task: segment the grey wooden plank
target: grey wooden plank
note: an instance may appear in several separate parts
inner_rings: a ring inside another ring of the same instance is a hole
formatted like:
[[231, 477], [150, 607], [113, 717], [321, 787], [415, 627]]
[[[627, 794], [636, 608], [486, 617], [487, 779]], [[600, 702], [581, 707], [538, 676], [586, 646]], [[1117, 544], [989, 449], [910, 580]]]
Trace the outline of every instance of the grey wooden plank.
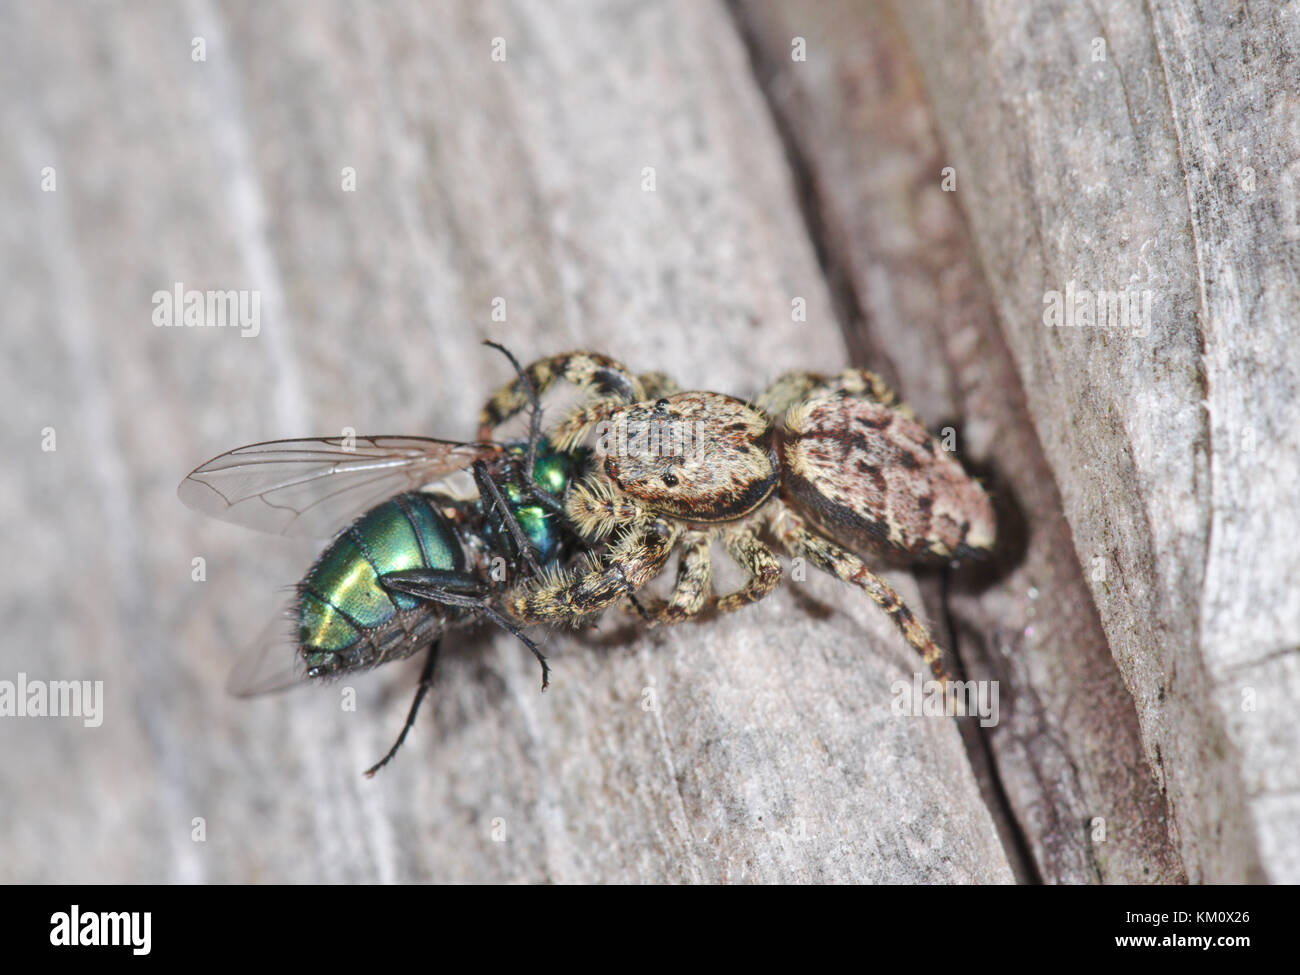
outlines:
[[[752, 38], [764, 83], [787, 128], [789, 148], [803, 160], [814, 217], [844, 279], [844, 302], [866, 364], [897, 377], [902, 393], [925, 415], [960, 425], [962, 454], [987, 473], [1000, 507], [1002, 542], [996, 566], [959, 574], [951, 590], [930, 603], [930, 618], [949, 620], [969, 678], [1000, 681], [1004, 720], [987, 733], [1001, 786], [1041, 878], [1050, 882], [1171, 882], [1183, 876], [1169, 836], [1167, 807], [1143, 753], [1134, 703], [1120, 678], [1081, 570], [1053, 478], [1039, 442], [959, 204], [967, 187], [961, 174], [946, 185], [943, 170], [948, 165], [918, 67], [900, 24], [887, 4], [825, 3], [805, 8], [761, 0], [739, 4], [737, 14]], [[804, 39], [807, 61], [792, 59], [794, 38]]]
[[[1091, 5], [899, 4], [898, 14], [917, 55], [999, 315], [1115, 660], [1137, 706], [1144, 750], [1168, 799], [1180, 853], [1192, 881], [1297, 880], [1296, 731], [1285, 702], [1297, 694], [1294, 660], [1300, 608], [1292, 583], [1300, 558], [1291, 542], [1298, 504], [1294, 327], [1300, 300], [1296, 260], [1296, 107], [1293, 71], [1300, 27], [1282, 8], [1263, 6], [1230, 11], [1187, 3], [1117, 2]], [[1151, 292], [1150, 328], [1045, 327], [1045, 294], [1075, 289]]]
[[[105, 680], [105, 722], [95, 730], [67, 720], [0, 720], [0, 874], [22, 881], [1002, 881], [1011, 875], [952, 722], [893, 717], [890, 683], [916, 669], [909, 650], [874, 609], [825, 578], [790, 587], [743, 614], [647, 635], [611, 616], [598, 634], [544, 633], [556, 670], [552, 690], [538, 694], [535, 664], [515, 642], [484, 631], [448, 649], [431, 707], [398, 762], [370, 783], [358, 774], [390, 744], [416, 677], [409, 664], [354, 681], [359, 709], [344, 712], [338, 688], [245, 702], [222, 694], [226, 668], [313, 556], [313, 549], [205, 520], [179, 505], [174, 485], [191, 466], [220, 451], [256, 439], [357, 430], [469, 437], [480, 400], [507, 372], [478, 342], [500, 337], [523, 358], [592, 345], [642, 368], [668, 368], [685, 384], [750, 394], [787, 367], [839, 367], [847, 357], [780, 150], [729, 16], [715, 4], [387, 4], [361, 14], [348, 3], [73, 6], [54, 19], [35, 6], [6, 7], [0, 118], [10, 136], [3, 166], [4, 388], [10, 416], [0, 440], [17, 463], [0, 470], [7, 539], [24, 557], [0, 568], [6, 605], [5, 674]], [[255, 339], [224, 329], [154, 328], [150, 296], [181, 281], [188, 287], [256, 289], [263, 303]], [[39, 190], [44, 165], [57, 168], [57, 192]], [[38, 450], [44, 426], [57, 429], [58, 450]], [[806, 298], [807, 322], [790, 321], [793, 297]], [[356, 168], [357, 192], [340, 191], [344, 166]], [[191, 580], [192, 558], [206, 558], [207, 581]], [[506, 299], [507, 322], [492, 322], [493, 298]], [[656, 191], [642, 191], [643, 167], [656, 167]], [[194, 36], [206, 41], [206, 62], [190, 60]], [[495, 37], [505, 38], [506, 61], [490, 59]]]

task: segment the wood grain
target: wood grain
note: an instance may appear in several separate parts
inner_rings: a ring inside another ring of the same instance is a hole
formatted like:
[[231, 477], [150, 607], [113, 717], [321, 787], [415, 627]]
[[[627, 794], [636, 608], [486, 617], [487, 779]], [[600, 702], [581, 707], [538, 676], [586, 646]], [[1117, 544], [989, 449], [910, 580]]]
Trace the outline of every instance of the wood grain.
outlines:
[[[1292, 583], [1300, 563], [1291, 530], [1300, 501], [1295, 430], [1300, 414], [1293, 335], [1300, 304], [1296, 255], [1298, 106], [1293, 73], [1300, 28], [1292, 6], [1254, 5], [1227, 10], [1181, 2], [1006, 5], [921, 3], [895, 7], [921, 70], [993, 301], [1116, 664], [1136, 706], [1144, 751], [1169, 804], [1172, 833], [1190, 880], [1209, 882], [1300, 879], [1297, 735], [1288, 704], [1296, 696], [1300, 603]], [[1075, 289], [1150, 291], [1153, 311], [1147, 328], [1045, 327], [1045, 293]]]
[[[896, 377], [902, 393], [922, 414], [955, 426], [963, 458], [984, 474], [997, 501], [1000, 536], [997, 564], [926, 586], [930, 619], [949, 621], [948, 644], [958, 648], [968, 677], [1000, 682], [1004, 719], [986, 733], [993, 762], [982, 768], [979, 742], [973, 743], [973, 759], [983, 772], [990, 807], [1008, 814], [1003, 833], [1010, 848], [1021, 841], [1031, 855], [1021, 874], [1055, 882], [1171, 883], [1184, 877], [1170, 837], [1168, 810], [1143, 753], [1134, 703], [1123, 684], [1082, 573], [1061, 504], [960, 208], [967, 186], [959, 172], [952, 191], [945, 192], [943, 133], [928, 106], [921, 71], [888, 4], [826, 3], [806, 8], [761, 0], [738, 5], [738, 16], [751, 35], [757, 67], [804, 175], [811, 216], [840, 285], [841, 305], [865, 364]], [[795, 36], [807, 43], [807, 62], [789, 57]]]
[[[543, 696], [532, 659], [512, 640], [484, 631], [448, 647], [431, 707], [397, 762], [370, 783], [358, 774], [389, 746], [415, 681], [415, 662], [356, 680], [357, 710], [344, 711], [339, 687], [244, 702], [222, 694], [226, 670], [315, 552], [203, 519], [179, 505], [174, 486], [195, 463], [242, 443], [284, 436], [403, 433], [469, 438], [480, 401], [507, 371], [479, 341], [498, 337], [525, 359], [578, 346], [607, 351], [638, 368], [666, 368], [684, 384], [750, 395], [786, 368], [840, 368], [848, 356], [777, 134], [730, 14], [713, 3], [383, 5], [361, 14], [350, 4], [195, 3], [68, 7], [56, 20], [31, 5], [6, 7], [0, 114], [12, 151], [0, 156], [4, 287], [5, 464], [0, 480], [10, 557], [0, 570], [5, 598], [4, 676], [105, 681], [105, 722], [93, 730], [72, 719], [0, 720], [0, 877], [7, 881], [779, 881], [1002, 882], [1013, 876], [953, 721], [892, 716], [889, 686], [916, 669], [908, 648], [876, 610], [829, 579], [813, 577], [738, 615], [647, 635], [611, 616], [597, 634], [543, 633], [556, 675]], [[153, 326], [151, 295], [181, 282], [191, 289], [255, 289], [261, 300], [260, 334]], [[57, 451], [39, 449], [45, 427], [57, 431]], [[919, 590], [902, 574], [892, 578], [911, 602]], [[45, 166], [55, 167], [57, 190], [41, 191]], [[793, 299], [804, 298], [807, 321], [792, 321]], [[344, 167], [355, 169], [356, 192], [343, 192]], [[191, 579], [196, 557], [206, 559], [206, 582]]]
[[[0, 879], [9, 882], [1294, 882], [1300, 879], [1297, 695], [1300, 386], [1291, 334], [1300, 315], [1300, 100], [1294, 84], [1300, 22], [1292, 5], [1098, 4], [673, 2], [305, 3], [187, 2], [0, 9], [0, 282], [4, 287], [0, 509], [10, 556], [0, 567], [5, 616], [0, 678], [103, 680], [105, 720], [0, 717]], [[617, 613], [592, 632], [538, 629], [555, 670], [544, 695], [533, 659], [514, 640], [482, 628], [445, 647], [434, 695], [399, 760], [371, 782], [360, 775], [392, 742], [418, 674], [416, 660], [344, 683], [246, 702], [224, 695], [225, 674], [320, 548], [203, 520], [176, 500], [176, 482], [200, 461], [245, 442], [345, 432], [471, 438], [479, 405], [509, 371], [482, 339], [504, 340], [522, 359], [587, 347], [697, 387], [752, 397], [784, 370], [870, 365], [898, 387], [932, 430], [948, 427], [999, 506], [999, 556], [981, 571], [889, 575], [971, 677], [999, 682], [1003, 718], [995, 728], [891, 713], [892, 685], [919, 670], [900, 634], [863, 596], [816, 574], [739, 613], [649, 633]], [[177, 286], [255, 293], [260, 330], [155, 327], [153, 295]], [[1150, 294], [1150, 318], [1132, 327], [1048, 326], [1050, 294], [1130, 290]]]

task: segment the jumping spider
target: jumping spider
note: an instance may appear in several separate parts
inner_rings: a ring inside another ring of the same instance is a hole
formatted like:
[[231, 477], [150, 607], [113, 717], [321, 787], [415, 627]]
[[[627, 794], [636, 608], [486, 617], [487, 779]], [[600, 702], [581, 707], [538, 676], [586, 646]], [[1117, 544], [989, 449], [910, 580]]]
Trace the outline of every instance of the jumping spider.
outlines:
[[[651, 622], [676, 622], [696, 616], [709, 603], [726, 613], [768, 596], [781, 578], [781, 562], [759, 534], [767, 529], [791, 556], [802, 558], [866, 592], [892, 619], [938, 678], [945, 679], [940, 648], [892, 588], [853, 552], [858, 551], [905, 562], [945, 562], [989, 553], [996, 534], [990, 499], [876, 375], [852, 368], [832, 377], [799, 371], [780, 378], [753, 404], [723, 394], [703, 391], [676, 392], [672, 382], [658, 373], [639, 378], [609, 358], [576, 352], [541, 360], [525, 370], [538, 392], [562, 378], [593, 394], [546, 434], [563, 451], [600, 432], [594, 468], [569, 494], [564, 511], [595, 554], [583, 570], [545, 573], [505, 596], [505, 609], [520, 622], [572, 621], [627, 599]], [[749, 576], [740, 590], [712, 597], [710, 547], [717, 540]], [[495, 394], [481, 417], [486, 430], [526, 405], [518, 380]], [[668, 600], [637, 598], [637, 592], [663, 570], [674, 550], [680, 550], [676, 582]], [[621, 431], [634, 431], [632, 450]]]

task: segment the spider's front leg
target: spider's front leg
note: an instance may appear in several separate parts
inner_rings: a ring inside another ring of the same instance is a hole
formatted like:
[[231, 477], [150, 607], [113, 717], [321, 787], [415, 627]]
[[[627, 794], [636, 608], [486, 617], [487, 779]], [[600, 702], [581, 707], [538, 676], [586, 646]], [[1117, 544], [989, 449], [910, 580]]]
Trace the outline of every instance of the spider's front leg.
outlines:
[[648, 624], [675, 623], [696, 616], [707, 603], [711, 574], [710, 545], [713, 537], [707, 532], [689, 529], [681, 538], [681, 551], [674, 589], [667, 600], [643, 598], [634, 604]]
[[942, 651], [934, 642], [927, 629], [906, 606], [893, 588], [856, 556], [809, 528], [803, 520], [786, 508], [774, 520], [774, 527], [791, 556], [803, 557], [842, 580], [863, 589], [881, 609], [892, 619], [938, 680], [946, 684], [949, 679], [942, 662]]
[[[674, 590], [667, 601], [642, 601], [641, 610], [654, 623], [676, 623], [695, 616], [709, 603], [709, 587], [712, 573], [710, 551], [713, 533], [691, 529], [682, 538], [682, 552]], [[739, 526], [724, 530], [722, 537], [728, 553], [748, 574], [747, 583], [739, 589], [711, 601], [719, 612], [731, 612], [765, 598], [776, 588], [782, 574], [780, 561], [768, 546], [762, 542], [751, 527]]]
[[748, 580], [742, 588], [717, 599], [716, 606], [719, 612], [730, 612], [741, 608], [766, 597], [775, 589], [782, 575], [781, 563], [771, 549], [759, 539], [752, 527], [732, 527], [723, 537], [729, 555], [748, 572]]
[[575, 622], [583, 616], [605, 609], [639, 589], [661, 572], [682, 534], [681, 526], [662, 520], [656, 520], [628, 532], [602, 556], [583, 570], [546, 577], [508, 595], [504, 603], [510, 615], [521, 622]]
[[[545, 358], [532, 363], [523, 370], [538, 397], [558, 381], [566, 381], [600, 398], [623, 403], [637, 402], [646, 396], [641, 380], [621, 363], [609, 357], [589, 352], [575, 351]], [[517, 377], [493, 394], [482, 409], [479, 420], [479, 439], [490, 440], [496, 427], [531, 405], [531, 398], [523, 377]]]
[[[618, 361], [596, 353], [571, 352], [539, 360], [523, 368], [512, 353], [499, 343], [485, 339], [485, 344], [498, 349], [508, 358], [516, 372], [516, 378], [492, 395], [480, 413], [479, 439], [492, 440], [498, 426], [529, 407], [531, 416], [527, 458], [520, 486], [529, 492], [537, 503], [554, 515], [564, 518], [563, 502], [539, 488], [534, 478], [536, 459], [542, 435], [541, 394], [557, 381], [564, 380], [596, 395], [587, 408], [611, 410], [648, 394], [647, 389], [671, 389], [676, 385], [663, 373], [648, 373], [639, 378], [634, 376]], [[590, 426], [564, 423], [549, 435], [551, 444], [563, 450], [573, 446], [590, 431]]]

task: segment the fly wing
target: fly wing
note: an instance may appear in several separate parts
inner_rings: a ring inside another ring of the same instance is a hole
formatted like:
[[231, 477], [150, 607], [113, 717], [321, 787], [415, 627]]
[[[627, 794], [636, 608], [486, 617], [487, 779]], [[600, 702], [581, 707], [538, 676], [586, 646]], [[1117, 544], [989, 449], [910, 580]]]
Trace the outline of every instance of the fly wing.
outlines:
[[293, 638], [295, 627], [292, 607], [286, 607], [285, 611], [267, 624], [253, 643], [238, 656], [226, 682], [226, 692], [237, 697], [249, 697], [283, 690], [307, 681], [306, 667]]
[[243, 446], [210, 460], [188, 475], [178, 488], [179, 499], [194, 510], [231, 523], [285, 536], [329, 538], [374, 504], [405, 491], [415, 490], [468, 468], [475, 460], [493, 461], [505, 450], [498, 443], [467, 443], [415, 437], [379, 436], [369, 437], [283, 440]]

